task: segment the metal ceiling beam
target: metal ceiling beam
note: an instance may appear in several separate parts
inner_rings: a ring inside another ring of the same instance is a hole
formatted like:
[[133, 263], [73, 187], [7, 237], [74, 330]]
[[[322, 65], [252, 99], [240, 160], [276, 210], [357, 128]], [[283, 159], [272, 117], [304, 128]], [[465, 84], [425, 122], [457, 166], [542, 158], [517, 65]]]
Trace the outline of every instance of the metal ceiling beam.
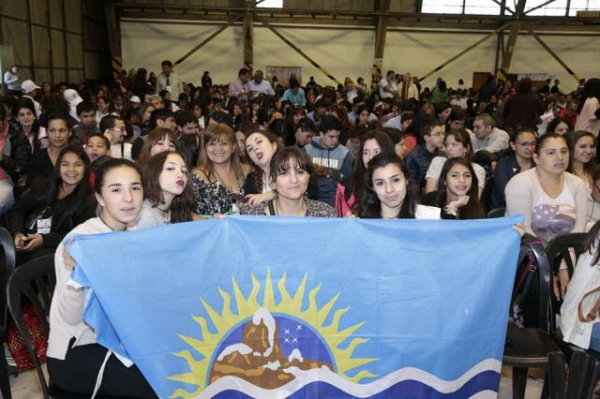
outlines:
[[253, 70], [253, 11], [257, 3], [253, 0], [246, 0], [246, 11], [244, 15], [243, 22], [244, 27], [243, 29], [244, 51], [244, 66], [251, 71]]
[[256, 21], [261, 23], [289, 46], [297, 52], [304, 58], [320, 71], [327, 76], [327, 77], [338, 85], [342, 83], [328, 72], [328, 71], [313, 60], [305, 53], [299, 48], [280, 33], [267, 22], [260, 18], [255, 18]]
[[227, 24], [225, 24], [195, 47], [174, 63], [173, 67], [177, 66], [187, 59], [190, 56], [212, 40], [221, 33], [228, 27], [232, 25], [237, 21], [243, 19], [244, 13], [230, 19]]
[[[376, 35], [372, 73], [371, 86], [375, 88], [377, 84], [382, 77], [382, 69], [381, 71], [384, 55], [385, 45], [389, 16], [378, 16], [376, 24]], [[380, 12], [389, 12], [390, 0], [380, 0], [376, 2], [376, 7], [375, 11]]]
[[511, 24], [509, 36], [507, 41], [505, 51], [502, 58], [502, 65], [500, 69], [500, 74], [499, 78], [502, 80], [507, 80], [514, 51], [521, 26], [521, 19], [523, 18], [525, 5], [527, 0], [518, 0], [516, 7], [514, 16], [515, 20]]
[[549, 0], [545, 2], [524, 12], [526, 15], [534, 11], [552, 3], [556, 1], [557, 0]]
[[118, 14], [119, 10], [111, 6], [105, 5], [106, 26], [111, 60], [111, 64], [114, 80], [118, 79], [122, 68], [122, 56], [121, 41], [120, 26]]
[[522, 25], [550, 55], [568, 72], [575, 81], [579, 82], [580, 79], [578, 75], [570, 68], [568, 66], [537, 34], [526, 25]]
[[510, 26], [510, 23], [506, 23], [499, 28], [492, 32], [487, 35], [472, 45], [468, 47], [447, 61], [432, 70], [420, 78], [419, 81], [421, 81], [427, 78], [440, 70], [446, 66], [462, 56], [476, 47], [491, 37], [497, 34]]

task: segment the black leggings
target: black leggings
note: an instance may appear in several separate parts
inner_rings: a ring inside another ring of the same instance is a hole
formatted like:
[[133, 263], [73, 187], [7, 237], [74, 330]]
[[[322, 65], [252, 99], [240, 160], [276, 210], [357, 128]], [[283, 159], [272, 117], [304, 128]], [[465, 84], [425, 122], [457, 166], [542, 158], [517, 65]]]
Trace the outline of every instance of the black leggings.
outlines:
[[[87, 394], [92, 395], [99, 371], [108, 351], [101, 345], [93, 344], [71, 347], [76, 340], [72, 338], [64, 361], [48, 357], [47, 362], [51, 382], [63, 390], [74, 393]], [[127, 367], [112, 354], [106, 364], [98, 395], [124, 396], [138, 398], [158, 398], [142, 374], [136, 366]]]

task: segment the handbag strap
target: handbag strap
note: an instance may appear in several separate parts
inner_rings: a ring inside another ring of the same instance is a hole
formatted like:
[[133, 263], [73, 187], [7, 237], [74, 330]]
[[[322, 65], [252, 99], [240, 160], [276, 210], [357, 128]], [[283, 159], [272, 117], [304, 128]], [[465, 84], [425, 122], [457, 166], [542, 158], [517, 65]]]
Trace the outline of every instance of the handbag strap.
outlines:
[[268, 207], [270, 215], [271, 216], [276, 216], [276, 211], [275, 213], [274, 205], [272, 200], [268, 201]]
[[600, 291], [600, 287], [598, 287], [584, 294], [578, 305], [578, 317], [580, 322], [589, 322], [593, 321], [600, 310], [600, 296], [594, 303], [594, 304], [588, 313], [584, 317], [583, 310], [583, 302], [587, 297], [596, 293]]

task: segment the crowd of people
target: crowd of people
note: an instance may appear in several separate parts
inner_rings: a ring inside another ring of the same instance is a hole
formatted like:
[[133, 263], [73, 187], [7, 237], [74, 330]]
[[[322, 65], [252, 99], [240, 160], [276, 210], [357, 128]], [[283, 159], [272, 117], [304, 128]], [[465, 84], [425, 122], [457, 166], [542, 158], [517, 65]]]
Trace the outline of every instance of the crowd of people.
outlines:
[[[204, 72], [199, 86], [184, 82], [167, 59], [158, 77], [142, 68], [125, 72], [111, 84], [36, 84], [30, 80], [20, 81], [18, 67], [11, 68], [7, 93], [0, 100], [0, 214], [14, 238], [19, 264], [41, 255], [57, 251], [57, 287], [52, 308], [48, 368], [54, 382], [68, 391], [90, 393], [96, 383], [93, 368], [78, 367], [82, 363], [100, 366], [106, 351], [96, 346], [92, 329], [82, 320], [84, 293], [66, 284], [73, 266], [63, 251], [63, 238], [69, 234], [92, 234], [135, 229], [196, 220], [223, 214], [401, 219], [482, 219], [493, 208], [505, 208], [508, 215], [525, 214], [525, 230], [546, 243], [557, 234], [589, 231], [600, 218], [600, 169], [597, 165], [597, 137], [600, 130], [600, 79], [583, 80], [575, 92], [563, 92], [559, 81], [537, 84], [526, 78], [516, 82], [496, 80], [492, 75], [479, 90], [469, 89], [461, 78], [453, 88], [440, 77], [432, 88], [424, 87], [415, 76], [390, 71], [371, 89], [360, 79], [346, 78], [343, 85], [322, 87], [311, 78], [304, 86], [299, 75], [280, 83], [276, 77], [243, 68], [228, 85], [213, 84], [209, 71]], [[120, 379], [104, 382], [101, 393], [149, 396], [152, 390], [140, 383], [137, 391], [124, 381], [138, 381], [136, 369], [121, 370], [118, 361], [108, 361], [106, 376], [121, 375]], [[569, 275], [560, 269], [556, 291], [559, 298], [568, 293]]]

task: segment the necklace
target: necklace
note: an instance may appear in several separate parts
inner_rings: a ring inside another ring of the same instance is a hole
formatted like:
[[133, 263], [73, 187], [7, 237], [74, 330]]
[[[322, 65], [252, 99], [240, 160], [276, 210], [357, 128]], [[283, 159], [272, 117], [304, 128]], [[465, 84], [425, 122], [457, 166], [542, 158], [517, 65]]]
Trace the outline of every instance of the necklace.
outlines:
[[[286, 216], [306, 216], [308, 211], [306, 204], [306, 203], [303, 199], [302, 205], [304, 209], [303, 210], [300, 214], [296, 215], [283, 215]], [[279, 211], [278, 201], [276, 200], [273, 202], [274, 206], [275, 214], [276, 216], [280, 216]]]
[[112, 231], [114, 232], [114, 229], [107, 224], [103, 219], [101, 215], [99, 215], [99, 218], [102, 222], [103, 223]]
[[[214, 169], [214, 172], [217, 177], [217, 178], [221, 184], [223, 184], [228, 191], [229, 192], [231, 193], [230, 189], [227, 186], [224, 181], [221, 177], [216, 169]], [[237, 192], [239, 193], [241, 189], [241, 188], [239, 180], [236, 175], [236, 183], [238, 187], [238, 188]]]

